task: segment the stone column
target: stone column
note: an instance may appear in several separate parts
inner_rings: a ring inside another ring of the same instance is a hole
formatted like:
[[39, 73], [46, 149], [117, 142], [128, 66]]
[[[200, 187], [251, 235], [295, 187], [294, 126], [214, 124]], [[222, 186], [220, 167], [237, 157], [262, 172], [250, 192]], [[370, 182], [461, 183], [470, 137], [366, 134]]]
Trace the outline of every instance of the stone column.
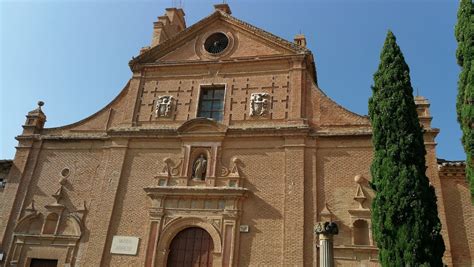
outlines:
[[336, 223], [332, 222], [317, 222], [315, 229], [315, 233], [319, 235], [320, 251], [320, 261], [319, 267], [334, 267], [333, 242], [333, 235], [338, 234], [338, 228]]

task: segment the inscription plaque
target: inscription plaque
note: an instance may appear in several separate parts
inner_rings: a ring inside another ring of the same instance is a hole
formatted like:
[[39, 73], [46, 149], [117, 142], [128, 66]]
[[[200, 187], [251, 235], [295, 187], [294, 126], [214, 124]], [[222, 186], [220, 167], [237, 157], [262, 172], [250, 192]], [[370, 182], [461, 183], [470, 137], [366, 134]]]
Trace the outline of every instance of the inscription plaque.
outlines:
[[111, 249], [111, 253], [114, 254], [135, 255], [137, 254], [139, 239], [138, 237], [126, 236], [114, 236], [113, 239]]

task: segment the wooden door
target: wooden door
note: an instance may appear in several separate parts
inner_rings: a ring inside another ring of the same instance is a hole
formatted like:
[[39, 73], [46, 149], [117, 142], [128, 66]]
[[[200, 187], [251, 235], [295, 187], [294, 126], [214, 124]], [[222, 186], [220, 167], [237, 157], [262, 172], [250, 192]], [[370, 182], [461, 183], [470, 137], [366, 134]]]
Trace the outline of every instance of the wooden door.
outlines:
[[172, 241], [170, 247], [167, 264], [168, 267], [212, 267], [212, 262], [213, 242], [209, 234], [204, 230], [200, 228], [192, 227], [183, 230], [176, 235]]

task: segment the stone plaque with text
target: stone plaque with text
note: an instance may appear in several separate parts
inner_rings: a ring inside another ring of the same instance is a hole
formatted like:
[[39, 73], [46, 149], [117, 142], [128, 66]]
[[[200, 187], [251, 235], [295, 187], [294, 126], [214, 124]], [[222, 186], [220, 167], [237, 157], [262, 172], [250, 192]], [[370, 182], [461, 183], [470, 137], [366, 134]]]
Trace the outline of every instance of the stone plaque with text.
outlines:
[[111, 253], [116, 254], [132, 255], [136, 255], [138, 247], [139, 239], [138, 237], [126, 236], [114, 236], [113, 239], [111, 249]]

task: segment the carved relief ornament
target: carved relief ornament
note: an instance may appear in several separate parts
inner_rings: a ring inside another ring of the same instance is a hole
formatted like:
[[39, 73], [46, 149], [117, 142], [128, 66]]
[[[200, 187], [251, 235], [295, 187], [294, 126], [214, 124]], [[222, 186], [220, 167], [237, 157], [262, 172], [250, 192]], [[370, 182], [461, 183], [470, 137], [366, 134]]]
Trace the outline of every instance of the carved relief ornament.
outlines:
[[156, 113], [156, 117], [168, 117], [172, 114], [171, 113], [173, 102], [173, 97], [168, 95], [164, 96], [159, 96], [157, 101], [155, 113]]
[[267, 114], [268, 112], [268, 106], [270, 95], [267, 93], [253, 93], [251, 94], [250, 103], [250, 111], [249, 115], [252, 116], [263, 116]]
[[[85, 226], [84, 222], [87, 209], [85, 201], [78, 209], [71, 209], [62, 203], [67, 196], [64, 192], [66, 190], [63, 186], [69, 182], [65, 177], [69, 174], [63, 171], [61, 174], [60, 185], [59, 189], [51, 195], [55, 199], [54, 203], [45, 205], [42, 213], [35, 206], [33, 198], [30, 203], [24, 210], [24, 216], [19, 219], [14, 228], [12, 247], [4, 260], [6, 266], [24, 266], [28, 265], [27, 259], [34, 257], [43, 258], [54, 258], [58, 259], [58, 266], [75, 266], [77, 252], [82, 234]], [[52, 246], [55, 250], [51, 250]]]

